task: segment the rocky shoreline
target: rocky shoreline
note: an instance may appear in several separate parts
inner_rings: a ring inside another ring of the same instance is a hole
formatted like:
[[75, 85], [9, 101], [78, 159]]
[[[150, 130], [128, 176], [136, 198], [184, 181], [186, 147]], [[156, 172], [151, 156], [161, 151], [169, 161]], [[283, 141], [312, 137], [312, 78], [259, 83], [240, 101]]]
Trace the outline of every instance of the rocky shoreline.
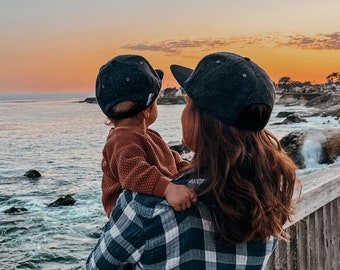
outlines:
[[[279, 94], [278, 92], [276, 99], [276, 104], [279, 104], [287, 106], [299, 105], [304, 106], [315, 109], [315, 114], [319, 114], [321, 116], [332, 116], [340, 118], [340, 93], [309, 93], [305, 94], [297, 93], [289, 93]], [[158, 99], [158, 105], [185, 104], [184, 96], [171, 96], [160, 96]], [[77, 102], [79, 103], [85, 103], [96, 104], [97, 102], [96, 97], [89, 97]]]
[[277, 98], [277, 103], [286, 106], [299, 105], [307, 107], [309, 111], [308, 113], [294, 112], [281, 112], [276, 116], [285, 118], [282, 122], [274, 124], [287, 124], [303, 122], [308, 122], [305, 118], [309, 116], [328, 117], [328, 116], [333, 117], [339, 122], [339, 129], [323, 129], [303, 131], [294, 131], [283, 137], [280, 142], [287, 153], [293, 159], [300, 169], [305, 169], [307, 160], [303, 152], [308, 147], [319, 147], [319, 159], [317, 162], [320, 164], [330, 164], [335, 162], [340, 155], [340, 94], [338, 93], [301, 94], [289, 93], [285, 93]]
[[[185, 101], [184, 96], [166, 96], [162, 97], [159, 97], [157, 101], [158, 104], [161, 105], [170, 105], [181, 104], [185, 104]], [[78, 103], [82, 103], [97, 104], [97, 101], [95, 97], [89, 97], [77, 102]]]
[[282, 105], [287, 106], [299, 105], [314, 109], [314, 116], [318, 115], [322, 117], [331, 116], [340, 119], [340, 93], [333, 92], [335, 93], [303, 94], [287, 93], [281, 94], [283, 95], [278, 95], [277, 99], [277, 103]]

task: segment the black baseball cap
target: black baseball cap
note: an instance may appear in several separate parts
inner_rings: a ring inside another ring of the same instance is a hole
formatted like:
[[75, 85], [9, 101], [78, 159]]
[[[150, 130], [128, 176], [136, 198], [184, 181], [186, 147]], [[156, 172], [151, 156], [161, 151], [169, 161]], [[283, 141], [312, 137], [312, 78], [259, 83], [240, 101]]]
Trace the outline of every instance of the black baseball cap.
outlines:
[[[199, 109], [204, 111], [213, 117], [228, 125], [237, 126], [236, 121], [239, 114], [247, 107], [254, 104], [264, 104], [270, 107], [271, 112], [273, 108], [275, 99], [275, 89], [272, 81], [264, 70], [248, 58], [229, 52], [216, 52], [208, 55], [201, 59], [195, 70], [178, 65], [170, 65], [171, 71], [178, 82], [184, 89], [188, 95]], [[262, 120], [258, 123], [253, 123], [242, 127], [243, 129], [256, 130], [261, 130], [268, 123], [270, 114], [267, 119]]]
[[[148, 61], [144, 57], [137, 55], [120, 55], [115, 57], [101, 67], [96, 82], [96, 95], [97, 101], [104, 114], [111, 119], [122, 119], [130, 117], [149, 107], [157, 98], [161, 88], [162, 80], [164, 74], [162, 70], [154, 69]], [[134, 101], [138, 105], [128, 112], [116, 113], [111, 112], [112, 107], [124, 101]]]

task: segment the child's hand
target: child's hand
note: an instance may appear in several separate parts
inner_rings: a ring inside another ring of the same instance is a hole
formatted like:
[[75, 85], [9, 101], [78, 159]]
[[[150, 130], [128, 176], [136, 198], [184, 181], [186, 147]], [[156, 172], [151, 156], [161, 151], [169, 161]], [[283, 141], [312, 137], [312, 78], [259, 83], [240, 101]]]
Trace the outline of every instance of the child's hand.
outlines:
[[177, 211], [185, 210], [186, 209], [191, 207], [191, 203], [193, 203], [197, 202], [197, 197], [195, 192], [187, 187], [183, 185], [176, 185], [170, 182], [166, 189], [164, 195], [169, 204]]

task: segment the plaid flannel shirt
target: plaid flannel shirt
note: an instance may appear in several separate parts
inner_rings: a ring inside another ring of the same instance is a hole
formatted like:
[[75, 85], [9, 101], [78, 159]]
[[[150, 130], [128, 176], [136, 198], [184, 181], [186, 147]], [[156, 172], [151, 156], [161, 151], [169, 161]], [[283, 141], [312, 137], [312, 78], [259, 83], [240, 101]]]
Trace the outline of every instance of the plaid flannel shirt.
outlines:
[[[193, 269], [197, 270], [206, 269], [243, 269], [247, 270], [264, 269], [277, 244], [277, 238], [271, 237], [265, 243], [252, 241], [234, 245], [230, 244], [222, 245], [216, 245], [214, 239], [214, 228], [208, 205], [205, 201], [199, 198], [198, 203], [185, 211], [177, 212], [169, 205], [165, 199], [125, 190], [120, 196], [111, 214], [109, 222], [105, 225], [104, 231], [87, 260], [86, 269], [123, 269], [126, 264], [133, 264], [134, 269]], [[183, 180], [173, 182], [179, 184], [196, 185], [199, 179], [191, 179], [185, 176]]]

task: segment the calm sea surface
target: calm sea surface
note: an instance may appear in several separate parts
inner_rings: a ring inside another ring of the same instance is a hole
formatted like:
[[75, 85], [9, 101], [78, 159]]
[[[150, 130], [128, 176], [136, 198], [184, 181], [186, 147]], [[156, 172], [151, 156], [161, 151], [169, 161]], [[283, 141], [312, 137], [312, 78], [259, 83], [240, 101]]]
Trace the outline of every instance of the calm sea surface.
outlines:
[[[67, 96], [24, 96], [0, 95], [0, 253], [0, 269], [70, 269], [84, 265], [87, 257], [97, 241], [98, 236], [107, 219], [102, 207], [100, 186], [101, 176], [101, 153], [109, 128], [104, 124], [105, 118], [97, 104], [76, 103], [86, 97], [79, 94], [71, 94]], [[152, 126], [168, 142], [181, 140], [181, 131], [180, 118], [183, 105], [159, 105], [159, 118]], [[339, 123], [332, 118], [309, 117], [308, 123], [288, 125], [268, 125], [269, 129], [280, 138], [294, 130], [314, 128], [339, 128]], [[67, 194], [71, 194], [77, 202], [72, 206], [50, 208], [48, 204]], [[275, 117], [278, 111], [306, 111], [304, 107], [288, 107], [276, 106], [270, 124], [284, 120]], [[31, 168], [37, 170], [43, 175], [40, 179], [28, 179], [22, 175]], [[18, 214], [4, 214], [5, 210], [13, 207], [23, 207], [29, 210]], [[319, 169], [320, 165], [315, 164], [304, 171]]]

